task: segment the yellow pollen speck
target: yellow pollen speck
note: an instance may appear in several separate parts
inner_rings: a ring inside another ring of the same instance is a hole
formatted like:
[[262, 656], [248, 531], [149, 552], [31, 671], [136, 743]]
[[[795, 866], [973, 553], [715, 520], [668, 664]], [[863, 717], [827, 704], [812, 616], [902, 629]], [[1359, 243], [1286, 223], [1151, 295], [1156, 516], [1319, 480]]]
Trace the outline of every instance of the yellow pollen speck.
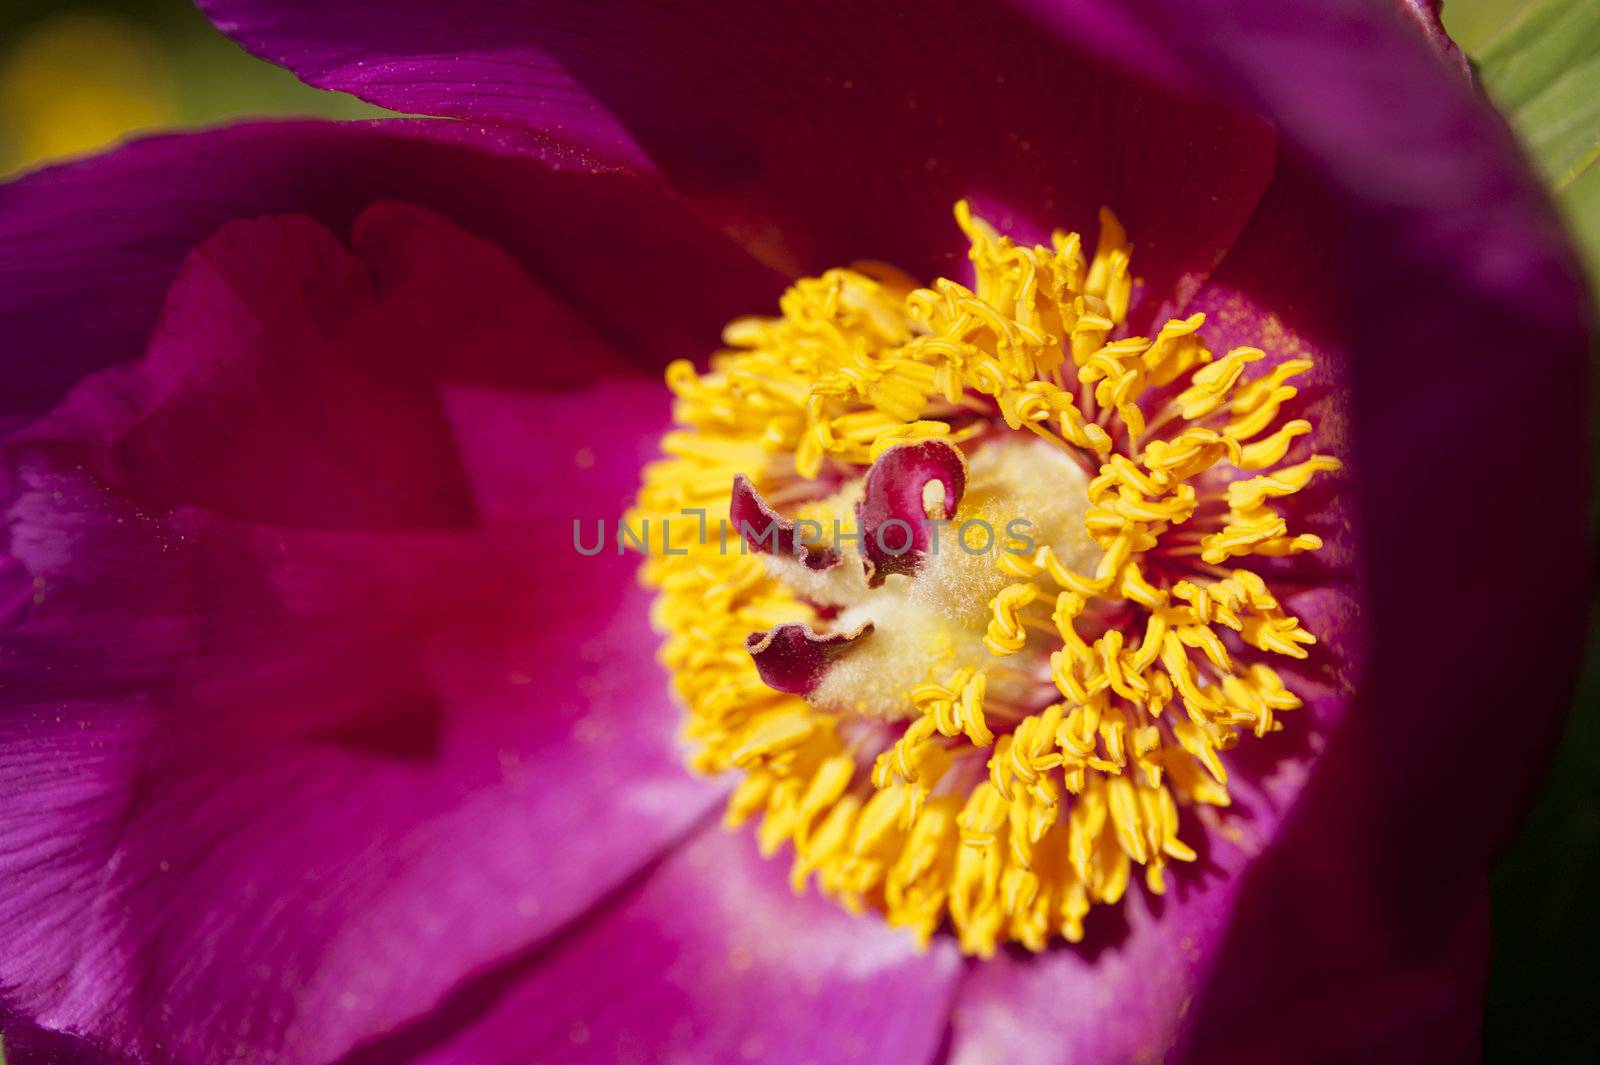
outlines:
[[[671, 521], [672, 543], [654, 543], [641, 573], [659, 592], [654, 618], [666, 635], [661, 657], [685, 706], [693, 769], [742, 774], [725, 814], [729, 826], [754, 819], [764, 854], [791, 847], [795, 890], [813, 881], [849, 911], [874, 912], [926, 939], [947, 928], [965, 952], [986, 956], [1008, 941], [1039, 951], [1058, 937], [1077, 942], [1091, 905], [1118, 903], [1135, 879], [1155, 895], [1167, 889], [1167, 863], [1196, 860], [1179, 830], [1197, 807], [1229, 805], [1226, 752], [1245, 735], [1263, 739], [1283, 727], [1279, 716], [1302, 705], [1268, 661], [1305, 658], [1316, 637], [1287, 612], [1249, 560], [1315, 552], [1322, 540], [1297, 529], [1280, 505], [1340, 462], [1304, 448], [1311, 423], [1282, 417], [1311, 362], [1244, 345], [1217, 355], [1203, 342], [1204, 315], [1166, 322], [1151, 338], [1124, 335], [1134, 285], [1126, 236], [1108, 211], [1092, 253], [1076, 233], [1056, 232], [1047, 246], [1019, 247], [960, 204], [955, 217], [971, 243], [972, 286], [942, 278], [923, 288], [890, 266], [866, 264], [797, 281], [780, 300], [779, 317], [734, 320], [706, 374], [681, 361], [667, 370], [678, 427], [663, 439], [664, 458], [648, 467], [630, 523]], [[866, 468], [892, 447], [938, 438], [963, 450], [969, 479], [958, 503], [935, 481], [922, 491], [924, 513], [949, 525], [915, 571], [868, 586], [853, 533]], [[811, 569], [798, 559], [750, 553], [714, 530], [739, 473], [788, 518], [814, 521], [843, 558], [833, 569]], [[871, 621], [872, 629], [840, 654], [806, 697], [765, 686], [745, 648], [746, 636], [792, 622], [843, 633]], [[705, 537], [681, 512], [699, 507], [713, 524]]]

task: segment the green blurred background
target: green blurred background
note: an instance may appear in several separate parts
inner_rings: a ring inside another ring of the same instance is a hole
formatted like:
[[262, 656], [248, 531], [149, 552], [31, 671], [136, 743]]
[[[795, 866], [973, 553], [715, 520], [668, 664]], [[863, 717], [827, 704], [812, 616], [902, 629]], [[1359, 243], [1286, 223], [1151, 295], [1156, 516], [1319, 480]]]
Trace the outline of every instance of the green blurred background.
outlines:
[[[92, 151], [139, 131], [210, 125], [247, 115], [306, 115], [353, 119], [382, 113], [348, 96], [311, 89], [277, 68], [255, 60], [224, 39], [184, 0], [0, 0], [0, 176]], [[1494, 963], [1486, 1019], [1486, 1060], [1492, 1063], [1534, 1061], [1589, 1065], [1600, 1060], [1600, 632], [1591, 627], [1590, 650], [1572, 718], [1544, 789], [1521, 837], [1499, 863], [1494, 880]], [[1447, 0], [1444, 20], [1540, 166], [1588, 257], [1592, 286], [1600, 276], [1600, 4], [1600, 0]]]
[[245, 115], [302, 115], [341, 118], [367, 117], [382, 113], [349, 96], [312, 89], [287, 72], [252, 58], [220, 35], [188, 0], [0, 0], [0, 175], [94, 150], [132, 133], [167, 128], [212, 125]]

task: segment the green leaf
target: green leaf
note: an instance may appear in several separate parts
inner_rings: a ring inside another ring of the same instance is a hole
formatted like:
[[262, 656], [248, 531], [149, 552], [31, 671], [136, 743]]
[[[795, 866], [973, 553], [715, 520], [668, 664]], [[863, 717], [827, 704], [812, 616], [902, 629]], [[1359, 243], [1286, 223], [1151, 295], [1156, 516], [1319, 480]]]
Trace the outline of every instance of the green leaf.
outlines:
[[1600, 157], [1600, 5], [1591, 0], [1543, 0], [1531, 6], [1483, 46], [1474, 57], [1482, 84], [1520, 133], [1528, 149], [1557, 193], [1573, 183]]
[[1591, 269], [1600, 264], [1600, 230], [1600, 166], [1591, 166], [1561, 193], [1559, 202], [1581, 246], [1590, 252]]

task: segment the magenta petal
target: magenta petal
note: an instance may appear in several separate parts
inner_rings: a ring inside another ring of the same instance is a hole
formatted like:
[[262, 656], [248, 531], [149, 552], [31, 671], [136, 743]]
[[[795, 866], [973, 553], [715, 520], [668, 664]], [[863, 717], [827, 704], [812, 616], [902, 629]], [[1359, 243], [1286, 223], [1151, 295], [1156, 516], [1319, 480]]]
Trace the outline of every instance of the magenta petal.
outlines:
[[[508, 131], [410, 121], [345, 124], [293, 122], [248, 125], [139, 141], [93, 159], [47, 169], [0, 186], [0, 317], [6, 339], [7, 388], [0, 391], [0, 424], [47, 410], [78, 377], [140, 356], [179, 264], [193, 247], [229, 221], [279, 213], [304, 213], [346, 237], [355, 218], [376, 200], [396, 199], [432, 208], [471, 233], [492, 239], [581, 317], [602, 323], [619, 348], [653, 371], [671, 357], [700, 357], [729, 318], [772, 303], [783, 284], [654, 182], [582, 169], [563, 170], [534, 156], [530, 138]], [[525, 352], [529, 337], [506, 354]]]
[[1464, 78], [1472, 78], [1470, 63], [1465, 54], [1450, 37], [1442, 22], [1443, 0], [1396, 0], [1400, 9], [1416, 23], [1437, 53], [1457, 68]]
[[[1004, 955], [968, 971], [952, 1021], [950, 1065], [1076, 1065], [1079, 1061], [1119, 1065], [1156, 1061], [1265, 1065], [1309, 1060], [1347, 1062], [1370, 1060], [1464, 1065], [1477, 1059], [1481, 983], [1469, 976], [1484, 965], [1483, 899], [1461, 910], [1451, 899], [1434, 919], [1457, 937], [1450, 947], [1436, 955], [1392, 960], [1383, 978], [1320, 969], [1310, 985], [1281, 988], [1271, 999], [1233, 1000], [1231, 942], [1244, 924], [1254, 931], [1252, 949], [1306, 954], [1324, 961], [1339, 956], [1338, 939], [1373, 935], [1365, 924], [1350, 924], [1340, 897], [1365, 886], [1351, 881], [1334, 852], [1302, 870], [1293, 887], [1295, 905], [1317, 915], [1284, 943], [1282, 927], [1258, 917], [1257, 904], [1265, 901], [1248, 892], [1247, 856], [1223, 842], [1210, 847], [1197, 874], [1182, 874], [1163, 899], [1132, 892], [1119, 913], [1099, 913], [1090, 918], [1091, 941], [1080, 948], [1051, 951], [1039, 956]], [[1329, 850], [1341, 841], [1323, 839]]]
[[[1291, 146], [1255, 218], [1195, 300], [1220, 344], [1253, 336], [1319, 357], [1320, 387], [1336, 383], [1352, 397], [1346, 419], [1324, 422], [1331, 446], [1351, 459], [1342, 506], [1326, 515], [1350, 540], [1356, 624], [1327, 642], [1344, 681], [1315, 705], [1321, 749], [1295, 805], [1244, 872], [1226, 933], [1214, 939], [1212, 973], [1192, 1002], [1187, 1060], [1278, 1061], [1309, 1044], [1334, 1061], [1471, 1060], [1482, 998], [1487, 869], [1516, 824], [1564, 710], [1584, 622], [1591, 553], [1584, 530], [1589, 321], [1581, 278], [1546, 199], [1496, 114], [1399, 16], [1375, 3], [1247, 2], [1201, 6], [1156, 0], [1128, 5], [1152, 38], [1182, 24], [1193, 64], [1237, 99], [1271, 116]], [[1485, 544], [1527, 544], [1527, 512], [1488, 501], [1503, 493], [1539, 501], [1537, 544], [1502, 558]], [[1486, 611], [1481, 574], [1487, 563], [1515, 586]], [[1340, 606], [1313, 600], [1303, 615], [1320, 635]], [[1505, 447], [1502, 426], [1516, 426], [1516, 447]]]
[[[533, 13], [511, 3], [460, 4], [433, 28], [439, 32], [425, 51], [416, 35], [418, 18], [434, 14], [420, 4], [400, 3], [342, 12], [314, 2], [238, 3], [227, 0], [199, 0], [199, 5], [223, 31], [266, 60], [291, 69], [312, 85], [343, 91], [402, 114], [450, 116], [500, 126], [539, 129], [594, 154], [605, 163], [649, 171], [651, 163], [626, 130], [549, 54], [517, 38], [516, 28]], [[596, 163], [580, 157], [574, 164], [591, 167]]]
[[[276, 599], [199, 574], [231, 598], [238, 615], [206, 618], [209, 628], [274, 647], [270, 658], [232, 646], [212, 651], [171, 693], [113, 704], [66, 700], [6, 707], [0, 757], [6, 781], [0, 851], [12, 889], [0, 905], [3, 972], [12, 1001], [42, 1022], [165, 1061], [207, 1063], [221, 1041], [285, 1062], [321, 1062], [426, 1010], [465, 974], [557, 931], [705, 811], [718, 792], [683, 774], [673, 739], [677, 718], [665, 698], [644, 714], [639, 694], [654, 639], [646, 624], [620, 625], [612, 617], [647, 614], [642, 594], [556, 588], [549, 575], [517, 575], [517, 586], [564, 620], [551, 632], [501, 599], [511, 565], [477, 575], [450, 564], [461, 556], [495, 559], [494, 545], [468, 540], [421, 552], [373, 541], [309, 546], [274, 537], [248, 557], [222, 543], [207, 549], [217, 565], [244, 569], [271, 552]], [[431, 611], [402, 616], [390, 602], [381, 628], [351, 631], [405, 573], [425, 573], [528, 630], [525, 639], [488, 642], [467, 603], [441, 604], [458, 621], [421, 628]], [[284, 602], [285, 588], [316, 588], [316, 601]], [[272, 626], [252, 617], [269, 611], [287, 616]], [[573, 796], [584, 796], [584, 820], [573, 820]]]
[[[1193, 884], [1155, 903], [1135, 889], [1123, 904], [1121, 914], [1095, 914], [1090, 929], [1112, 917], [1116, 926], [1105, 942], [1088, 947], [1054, 949], [1038, 956], [1006, 953], [967, 972], [952, 1020], [950, 1065], [1074, 1065], [1079, 1062], [1113, 1065], [1182, 1060], [1181, 1048], [1194, 1020], [1190, 1013], [1196, 991], [1204, 985], [1215, 946], [1225, 928], [1234, 890], [1220, 875], [1209, 884]], [[1291, 1053], [1281, 1061], [1304, 1060]]]
[[[962, 964], [949, 940], [919, 953], [910, 935], [869, 917], [853, 917], [812, 893], [798, 899], [790, 893], [782, 863], [760, 857], [748, 835], [726, 833], [712, 826], [566, 938], [512, 970], [494, 975], [459, 1005], [471, 1023], [417, 1060], [418, 1065], [586, 1065], [591, 1062], [648, 1061], [665, 1065], [757, 1061], [780, 1065], [851, 1063], [862, 1065], [930, 1065], [938, 1059], [945, 1020]], [[430, 1032], [398, 1037], [383, 1049], [401, 1058]]]
[[0, 1044], [3, 1048], [8, 1065], [131, 1065], [130, 1060], [77, 1037], [44, 1029], [0, 1005]]
[[807, 568], [820, 571], [830, 569], [840, 563], [841, 557], [837, 549], [812, 542], [820, 537], [808, 537], [802, 523], [787, 520], [771, 507], [743, 474], [735, 475], [730, 503], [730, 521], [749, 547], [759, 553], [781, 552], [795, 558], [801, 558]]
[[[213, 20], [247, 47], [326, 87], [350, 90], [399, 108], [484, 117], [584, 145], [611, 144], [621, 157], [636, 161], [635, 144], [668, 180], [769, 262], [792, 274], [811, 273], [866, 257], [891, 262], [919, 277], [946, 276], [967, 249], [949, 216], [956, 199], [969, 196], [1000, 226], [1044, 240], [1055, 225], [1093, 234], [1099, 208], [1110, 205], [1133, 235], [1152, 309], [1204, 276], [1244, 223], [1272, 172], [1273, 136], [1266, 126], [1224, 107], [1173, 92], [1126, 73], [1116, 52], [1096, 54], [1073, 42], [1061, 43], [1007, 4], [989, 5], [978, 19], [960, 0], [932, 0], [911, 6], [787, 0], [746, 9], [711, 0], [660, 7], [568, 0], [528, 4], [465, 0], [445, 6], [422, 0], [207, 0]], [[951, 70], [984, 71], [981, 77], [950, 77]]]
[[847, 653], [857, 640], [870, 635], [873, 627], [870, 621], [853, 630], [819, 635], [802, 624], [785, 624], [763, 633], [752, 633], [746, 639], [746, 646], [764, 683], [775, 690], [795, 694], [805, 694], [815, 690], [821, 683], [831, 663], [841, 655]]
[[[1337, 583], [1288, 598], [1295, 612], [1314, 625], [1320, 640], [1308, 661], [1280, 667], [1306, 705], [1286, 717], [1286, 730], [1262, 741], [1243, 742], [1226, 754], [1232, 805], [1225, 809], [1185, 807], [1182, 834], [1198, 851], [1196, 863], [1168, 865], [1166, 894], [1157, 897], [1134, 885], [1119, 906], [1091, 910], [1083, 944], [1057, 947], [1037, 956], [1005, 953], [968, 971], [952, 1021], [950, 1065], [1075, 1065], [1079, 1061], [1123, 1065], [1149, 1061], [1269, 1065], [1304, 1058], [1304, 1030], [1322, 1020], [1339, 1029], [1316, 1043], [1330, 1061], [1357, 1060], [1389, 1038], [1432, 1040], [1445, 1062], [1457, 1043], [1474, 1038], [1475, 1028], [1457, 1013], [1416, 1024], [1418, 1002], [1472, 1011], [1476, 986], [1433, 958], [1393, 959], [1381, 986], [1361, 999], [1334, 993], [1339, 977], [1311, 975], [1344, 952], [1332, 943], [1378, 934], [1342, 918], [1350, 896], [1381, 885], [1379, 874], [1351, 862], [1342, 835], [1367, 831], [1370, 821], [1320, 826], [1320, 861], [1290, 883], [1278, 883], [1279, 899], [1251, 898], [1252, 870], [1271, 859], [1319, 772], [1319, 745], [1345, 720], [1365, 623], [1350, 588]], [[1304, 987], [1278, 988], [1269, 1000], [1235, 1001], [1232, 996], [1233, 942], [1243, 935], [1255, 950], [1307, 955]], [[1436, 1060], [1411, 1041], [1396, 1060]], [[1351, 790], [1367, 786], [1355, 778], [1342, 784]]]
[[[887, 449], [867, 471], [862, 498], [856, 506], [863, 562], [869, 585], [880, 586], [889, 574], [914, 574], [933, 543], [938, 529], [930, 522], [947, 520], [955, 515], [966, 486], [966, 461], [957, 447], [938, 439], [899, 445]], [[936, 482], [944, 489], [938, 513], [930, 512], [926, 504], [925, 489]]]
[[[571, 324], [568, 312], [507, 256], [431, 212], [388, 204], [359, 219], [352, 251], [308, 218], [271, 218], [230, 226], [196, 251], [180, 273], [149, 356], [83, 381], [58, 411], [5, 442], [0, 652], [0, 867], [0, 981], [7, 1004], [39, 1023], [153, 1062], [210, 1063], [221, 1045], [247, 1060], [322, 1063], [429, 1010], [465, 976], [555, 934], [706, 814], [721, 789], [685, 775], [633, 557], [578, 557], [549, 503], [614, 517], [636, 486], [640, 461], [667, 409], [663, 389], [640, 378], [603, 376], [629, 363]], [[525, 488], [545, 505], [542, 521], [519, 520], [508, 500]], [[549, 392], [504, 391], [538, 368]], [[543, 339], [517, 368], [501, 361]], [[576, 389], [573, 365], [594, 376]]]

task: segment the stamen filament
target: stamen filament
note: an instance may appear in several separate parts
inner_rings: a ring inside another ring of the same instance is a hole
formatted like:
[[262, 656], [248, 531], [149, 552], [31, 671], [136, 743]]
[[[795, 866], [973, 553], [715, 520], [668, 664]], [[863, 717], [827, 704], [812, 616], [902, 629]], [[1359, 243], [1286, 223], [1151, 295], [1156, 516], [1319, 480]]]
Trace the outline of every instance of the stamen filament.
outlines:
[[[726, 509], [738, 474], [745, 513], [771, 513], [789, 553], [731, 554], [715, 537], [645, 560], [643, 578], [659, 589], [655, 619], [666, 635], [660, 655], [686, 708], [696, 770], [743, 773], [726, 812], [730, 826], [756, 819], [764, 853], [792, 844], [795, 890], [813, 881], [851, 911], [875, 911], [925, 940], [947, 926], [965, 952], [989, 956], [1005, 941], [1042, 951], [1056, 937], [1078, 941], [1091, 905], [1118, 903], [1139, 864], [1146, 891], [1165, 891], [1168, 862], [1193, 863], [1197, 852], [1178, 836], [1199, 807], [1229, 805], [1227, 751], [1243, 736], [1268, 737], [1301, 702], [1268, 660], [1307, 658], [1316, 639], [1275, 597], [1252, 561], [1317, 551], [1320, 537], [1291, 527], [1287, 501], [1341, 467], [1336, 458], [1304, 449], [1311, 422], [1280, 417], [1312, 363], [1243, 345], [1216, 357], [1203, 342], [1204, 314], [1166, 322], [1152, 339], [1121, 335], [1134, 286], [1125, 234], [1108, 211], [1088, 261], [1078, 234], [1056, 233], [1048, 245], [1020, 246], [958, 204], [955, 218], [971, 242], [972, 286], [944, 279], [917, 289], [892, 269], [836, 270], [797, 282], [780, 301], [780, 316], [731, 322], [707, 373], [677, 362], [666, 373], [681, 427], [663, 442], [668, 457], [648, 468], [632, 519], [676, 517], [684, 506]], [[912, 529], [909, 558], [872, 539], [906, 518], [988, 526], [996, 546], [979, 555]], [[807, 522], [863, 540], [800, 548]], [[1030, 520], [1013, 550], [996, 530], [1015, 517]], [[746, 641], [782, 688], [764, 685]]]

